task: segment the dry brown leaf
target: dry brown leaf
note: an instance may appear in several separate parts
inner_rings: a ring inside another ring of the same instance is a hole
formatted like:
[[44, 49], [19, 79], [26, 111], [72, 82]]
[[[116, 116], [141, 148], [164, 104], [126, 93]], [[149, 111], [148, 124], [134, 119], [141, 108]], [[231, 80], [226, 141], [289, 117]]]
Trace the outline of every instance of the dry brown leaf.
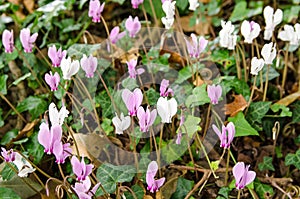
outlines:
[[181, 25], [183, 30], [187, 32], [195, 32], [200, 35], [205, 35], [210, 33], [211, 19], [211, 17], [206, 16], [206, 18], [205, 22], [198, 21], [200, 22], [193, 26], [190, 26], [190, 19], [193, 15], [194, 14], [189, 14], [191, 15], [181, 17], [180, 20]]
[[225, 113], [226, 115], [230, 115], [232, 117], [236, 115], [239, 111], [243, 111], [247, 106], [247, 103], [244, 97], [240, 94], [241, 95], [234, 95], [234, 99], [235, 98], [233, 102], [225, 105], [224, 110], [225, 108]]
[[275, 103], [276, 104], [280, 104], [286, 106], [290, 105], [292, 103], [297, 99], [300, 97], [300, 91], [293, 93], [283, 98]]
[[149, 195], [144, 195], [143, 199], [153, 199], [153, 197]]
[[35, 2], [34, 0], [23, 0], [23, 3], [25, 7], [29, 13], [33, 13], [34, 12], [34, 8]]

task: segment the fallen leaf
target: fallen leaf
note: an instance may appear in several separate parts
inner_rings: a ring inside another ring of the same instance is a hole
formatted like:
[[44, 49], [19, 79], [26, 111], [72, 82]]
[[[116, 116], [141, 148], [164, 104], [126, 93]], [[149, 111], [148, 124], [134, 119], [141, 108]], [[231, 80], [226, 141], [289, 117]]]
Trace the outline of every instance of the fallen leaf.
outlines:
[[280, 104], [286, 106], [290, 105], [292, 103], [300, 97], [300, 91], [293, 93], [283, 98], [275, 103], [276, 104]]
[[210, 33], [211, 21], [211, 17], [207, 16], [205, 22], [201, 22], [201, 20], [193, 26], [190, 26], [190, 20], [193, 15], [194, 14], [189, 14], [191, 15], [181, 17], [180, 20], [181, 25], [183, 30], [186, 32], [195, 32], [199, 35], [205, 35]]
[[25, 7], [29, 13], [33, 13], [34, 11], [34, 7], [35, 3], [34, 0], [23, 0], [23, 3]]
[[241, 95], [234, 95], [234, 99], [235, 98], [233, 102], [225, 105], [224, 110], [225, 108], [225, 113], [226, 115], [230, 115], [232, 117], [236, 115], [239, 111], [243, 111], [247, 106], [247, 103], [244, 97], [240, 94]]
[[149, 195], [144, 195], [143, 199], [153, 199], [153, 197]]

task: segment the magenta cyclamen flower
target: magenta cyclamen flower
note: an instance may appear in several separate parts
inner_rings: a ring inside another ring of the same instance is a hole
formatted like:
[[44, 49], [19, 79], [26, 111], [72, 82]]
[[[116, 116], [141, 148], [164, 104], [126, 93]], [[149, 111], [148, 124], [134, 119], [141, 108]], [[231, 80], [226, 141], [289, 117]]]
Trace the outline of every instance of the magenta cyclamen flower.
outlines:
[[28, 53], [32, 52], [32, 49], [34, 45], [35, 40], [36, 41], [38, 34], [39, 33], [34, 33], [34, 34], [30, 36], [30, 29], [28, 28], [23, 28], [20, 33], [20, 40], [24, 49], [24, 52]]
[[97, 183], [90, 191], [91, 186], [91, 182], [89, 178], [86, 178], [86, 179], [80, 182], [81, 183], [76, 182], [75, 185], [75, 187], [73, 187], [76, 193], [79, 198], [80, 199], [91, 199], [95, 194], [100, 185], [100, 183]]
[[63, 144], [60, 140], [56, 140], [53, 146], [53, 154], [55, 155], [56, 159], [56, 163], [59, 164], [64, 164], [66, 158], [70, 156], [71, 156], [72, 150], [70, 147], [70, 143], [67, 143]]
[[113, 28], [110, 33], [109, 37], [112, 44], [116, 44], [118, 40], [125, 36], [126, 34], [126, 32], [124, 31], [120, 33], [120, 28], [117, 26]]
[[249, 184], [255, 179], [256, 175], [257, 174], [253, 171], [249, 171], [249, 169], [250, 165], [245, 166], [244, 162], [238, 162], [233, 168], [232, 172], [233, 172], [234, 177], [236, 181], [235, 185], [237, 189], [242, 189]]
[[97, 64], [98, 62], [96, 57], [94, 57], [91, 55], [88, 57], [84, 54], [80, 61], [81, 67], [86, 73], [86, 77], [88, 78], [92, 78], [94, 76], [94, 72], [95, 72], [97, 68]]
[[62, 135], [62, 129], [60, 125], [55, 125], [51, 127], [51, 130], [49, 130], [49, 128], [47, 124], [46, 123], [42, 123], [40, 126], [40, 129], [38, 135], [38, 140], [40, 144], [44, 147], [44, 152], [48, 154], [53, 154], [54, 144], [56, 141], [61, 141]]
[[45, 79], [46, 83], [50, 86], [51, 90], [51, 91], [55, 91], [59, 88], [58, 87], [60, 81], [60, 77], [58, 73], [56, 71], [53, 76], [52, 71], [50, 71], [48, 75], [48, 72], [45, 76]]
[[137, 110], [140, 106], [142, 102], [143, 98], [143, 95], [140, 89], [136, 88], [132, 93], [129, 89], [124, 89], [122, 93], [122, 98], [129, 112], [130, 117], [131, 116], [135, 116], [137, 112]]
[[154, 179], [155, 176], [158, 170], [158, 166], [156, 161], [152, 161], [148, 166], [148, 167], [146, 175], [147, 189], [148, 190], [153, 193], [157, 191], [164, 183], [165, 182], [165, 178], [164, 177], [157, 180]]
[[206, 47], [208, 43], [208, 39], [207, 41], [204, 37], [197, 38], [195, 34], [192, 33], [191, 36], [192, 41], [188, 41], [186, 40], [187, 49], [189, 53], [189, 55], [193, 58], [199, 58], [201, 52], [203, 52]]
[[150, 126], [153, 124], [157, 115], [157, 110], [155, 110], [155, 109], [150, 112], [149, 108], [146, 108], [146, 112], [142, 106], [141, 105], [138, 109], [137, 114], [138, 120], [139, 118], [139, 123], [140, 129], [142, 132], [146, 132], [148, 131]]
[[79, 181], [81, 181], [85, 180], [88, 175], [90, 175], [94, 166], [91, 164], [86, 165], [82, 156], [82, 158], [81, 162], [76, 158], [78, 157], [73, 156], [71, 160], [72, 168], [74, 173], [77, 177], [78, 182]]
[[208, 85], [207, 90], [208, 96], [210, 99], [212, 104], [218, 104], [218, 101], [222, 94], [222, 87], [219, 85], [215, 86], [217, 85]]
[[60, 66], [61, 60], [66, 57], [67, 52], [65, 49], [63, 52], [61, 47], [57, 50], [55, 45], [51, 46], [53, 47], [49, 47], [48, 52], [48, 56], [51, 60], [52, 62], [52, 66], [56, 67]]
[[144, 0], [131, 0], [132, 7], [135, 9], [137, 9], [139, 5], [143, 3]]
[[2, 156], [6, 162], [13, 162], [15, 159], [16, 153], [12, 150], [14, 149], [11, 149], [7, 151], [5, 148], [1, 147], [2, 152], [1, 153]]
[[170, 95], [168, 94], [174, 95], [174, 93], [172, 89], [167, 87], [169, 87], [169, 80], [163, 79], [160, 85], [160, 96], [163, 97], [167, 97]]
[[12, 53], [14, 49], [14, 43], [13, 30], [9, 31], [8, 30], [4, 30], [3, 34], [2, 35], [2, 39], [3, 45], [5, 49], [5, 52], [8, 53]]
[[235, 125], [231, 122], [229, 122], [226, 127], [223, 124], [222, 127], [222, 132], [220, 132], [220, 130], [214, 124], [212, 125], [213, 129], [218, 136], [221, 142], [220, 143], [220, 147], [226, 148], [230, 148], [230, 145], [235, 135]]
[[103, 12], [105, 4], [105, 2], [101, 5], [100, 1], [98, 0], [90, 0], [88, 16], [91, 17], [92, 17], [92, 21], [96, 23], [101, 21], [101, 13]]
[[133, 19], [132, 16], [128, 16], [130, 17], [126, 20], [125, 25], [126, 29], [129, 33], [129, 36], [133, 38], [135, 37], [138, 32], [139, 32], [141, 28], [141, 24], [137, 16]]
[[136, 59], [132, 59], [128, 62], [125, 63], [127, 63], [129, 76], [131, 78], [136, 78], [136, 75], [139, 75], [143, 73], [144, 71], [145, 70], [141, 68], [136, 70], [137, 62], [137, 60]]

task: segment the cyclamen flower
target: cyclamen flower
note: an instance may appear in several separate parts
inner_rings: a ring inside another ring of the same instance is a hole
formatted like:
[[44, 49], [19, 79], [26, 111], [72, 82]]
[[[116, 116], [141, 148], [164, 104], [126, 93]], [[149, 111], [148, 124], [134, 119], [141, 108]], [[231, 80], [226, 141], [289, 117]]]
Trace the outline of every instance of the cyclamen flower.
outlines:
[[115, 133], [118, 134], [123, 134], [123, 131], [129, 128], [129, 127], [131, 123], [131, 118], [128, 116], [124, 117], [124, 115], [122, 112], [120, 115], [120, 118], [119, 118], [116, 113], [116, 116], [112, 118], [112, 121], [115, 127]]
[[176, 1], [173, 1], [173, 2], [170, 0], [165, 0], [162, 5], [162, 8], [164, 12], [166, 15], [166, 16], [161, 18], [162, 22], [165, 26], [166, 29], [170, 29], [172, 26], [174, 22], [175, 8]]
[[90, 17], [92, 17], [92, 21], [96, 23], [101, 21], [101, 13], [103, 12], [105, 4], [105, 2], [101, 5], [100, 1], [98, 0], [90, 0], [89, 6], [89, 10], [88, 15]]
[[156, 192], [164, 183], [165, 181], [165, 177], [161, 178], [157, 180], [154, 179], [155, 176], [158, 170], [158, 166], [156, 161], [153, 161], [149, 163], [146, 175], [147, 190], [148, 190], [152, 193]]
[[11, 149], [7, 151], [5, 148], [1, 147], [2, 152], [1, 153], [2, 156], [6, 162], [13, 162], [15, 159], [16, 153], [12, 150], [14, 149]]
[[217, 85], [208, 85], [207, 88], [208, 97], [210, 98], [212, 104], [218, 104], [219, 99], [222, 95], [222, 87], [219, 85], [215, 86]]
[[63, 106], [62, 107], [59, 112], [55, 104], [52, 102], [49, 106], [48, 110], [49, 114], [49, 118], [52, 125], [53, 126], [57, 125], [61, 126], [63, 124], [64, 120], [64, 119], [68, 117], [69, 111], [65, 108], [67, 107]]
[[136, 78], [136, 75], [139, 75], [143, 73], [144, 71], [145, 70], [141, 68], [136, 70], [137, 61], [136, 59], [132, 59], [128, 62], [126, 62], [126, 63], [128, 67], [128, 71], [130, 79], [131, 78]]
[[174, 95], [174, 93], [172, 89], [167, 87], [169, 87], [169, 80], [163, 79], [160, 85], [160, 96], [163, 97], [167, 97], [170, 95], [168, 94]]
[[49, 47], [48, 52], [48, 56], [51, 60], [52, 62], [52, 66], [56, 67], [60, 66], [61, 62], [62, 59], [66, 57], [67, 52], [65, 49], [63, 52], [61, 47], [57, 50], [55, 45], [51, 46], [53, 47]]
[[58, 87], [60, 81], [60, 77], [58, 73], [56, 71], [53, 76], [52, 71], [50, 71], [48, 75], [48, 72], [45, 76], [45, 79], [46, 83], [50, 86], [51, 90], [51, 91], [55, 91], [59, 88]]
[[258, 59], [257, 57], [253, 57], [251, 61], [251, 69], [250, 73], [253, 75], [258, 75], [258, 71], [259, 73], [262, 69], [264, 65], [264, 60], [262, 58]]
[[86, 179], [80, 182], [76, 182], [74, 187], [73, 188], [79, 198], [80, 199], [91, 199], [95, 194], [101, 183], [97, 183], [90, 191], [91, 186], [91, 182], [88, 176]]
[[13, 30], [9, 31], [8, 30], [4, 30], [2, 36], [2, 42], [5, 49], [5, 52], [8, 53], [12, 53], [14, 49], [14, 43]]
[[169, 18], [163, 17], [161, 18], [163, 25], [164, 23], [164, 25], [166, 29], [170, 29], [172, 26], [174, 22], [174, 18]]
[[149, 128], [154, 122], [157, 115], [157, 111], [155, 109], [150, 112], [149, 108], [146, 108], [146, 112], [142, 106], [141, 105], [138, 109], [137, 114], [137, 118], [138, 116], [140, 129], [143, 132], [148, 132]]
[[264, 60], [265, 64], [272, 64], [272, 63], [276, 56], [276, 46], [275, 42], [273, 47], [273, 42], [272, 42], [268, 44], [266, 44], [264, 45], [261, 51], [261, 54]]
[[118, 40], [125, 36], [126, 34], [126, 32], [124, 31], [120, 33], [119, 30], [120, 32], [120, 28], [117, 26], [113, 28], [110, 33], [109, 37], [112, 44], [116, 44]]
[[62, 130], [61, 126], [58, 125], [52, 126], [50, 130], [47, 124], [43, 122], [40, 126], [40, 129], [38, 135], [38, 140], [40, 144], [44, 147], [44, 152], [48, 154], [52, 154], [54, 149], [54, 143], [57, 141], [61, 141], [62, 135]]
[[126, 30], [129, 32], [129, 36], [133, 38], [135, 37], [138, 32], [139, 32], [141, 28], [141, 24], [137, 16], [133, 19], [132, 16], [129, 16], [125, 23]]
[[18, 176], [21, 177], [27, 177], [28, 175], [29, 174], [35, 171], [36, 169], [32, 167], [32, 165], [18, 153], [16, 152], [15, 156], [15, 160], [13, 162], [16, 166], [18, 170]]
[[296, 23], [294, 27], [294, 28], [290, 25], [284, 25], [284, 31], [279, 32], [278, 34], [278, 38], [284, 41], [286, 41], [290, 42], [291, 45], [295, 45], [295, 46], [299, 45], [300, 39], [300, 24], [298, 23]]
[[55, 155], [56, 159], [56, 163], [59, 164], [63, 164], [65, 163], [65, 159], [70, 156], [71, 156], [72, 152], [72, 149], [70, 147], [70, 143], [65, 143], [64, 145], [61, 141], [57, 140], [56, 140], [53, 146], [53, 154]]
[[226, 22], [222, 20], [221, 23], [222, 29], [219, 34], [220, 38], [220, 46], [223, 47], [228, 48], [230, 50], [234, 50], [234, 48], [236, 44], [237, 39], [237, 35], [234, 34], [234, 27], [231, 22], [231, 21]]
[[135, 116], [137, 112], [137, 110], [140, 106], [142, 102], [143, 98], [143, 95], [140, 89], [136, 88], [132, 93], [129, 89], [124, 89], [122, 93], [122, 98], [129, 112], [130, 117], [131, 116]]
[[143, 3], [144, 0], [131, 0], [132, 7], [135, 9], [137, 9], [139, 5]]
[[199, 58], [201, 52], [203, 52], [206, 47], [208, 43], [208, 40], [201, 36], [202, 37], [197, 38], [195, 34], [192, 33], [191, 36], [192, 39], [191, 42], [190, 42], [186, 40], [187, 49], [189, 53], [189, 55], [193, 58]]
[[25, 54], [26, 53], [28, 53], [32, 52], [32, 48], [34, 47], [34, 42], [36, 41], [38, 34], [39, 33], [34, 33], [34, 34], [30, 36], [30, 29], [28, 28], [23, 28], [20, 33], [20, 40], [22, 45], [24, 49]]
[[277, 25], [280, 24], [283, 18], [283, 13], [281, 9], [277, 9], [275, 13], [273, 8], [269, 6], [267, 6], [266, 8], [265, 6], [263, 13], [266, 25], [264, 33], [264, 39], [266, 40], [270, 40], [272, 36], [274, 30]]
[[92, 78], [94, 76], [95, 70], [96, 72], [98, 62], [96, 57], [93, 57], [91, 54], [88, 58], [84, 53], [83, 56], [80, 61], [81, 67], [85, 72], [86, 73], [86, 77], [88, 78]]
[[86, 179], [88, 175], [90, 175], [94, 166], [91, 164], [85, 164], [83, 156], [81, 162], [76, 158], [78, 157], [73, 156], [71, 160], [71, 163], [74, 174], [77, 176], [77, 180], [80, 181], [82, 181]]
[[171, 120], [173, 116], [177, 113], [177, 102], [175, 98], [171, 98], [169, 101], [167, 98], [168, 97], [160, 97], [157, 102], [157, 111], [162, 120], [163, 123], [171, 123]]
[[241, 189], [242, 189], [249, 184], [254, 181], [255, 177], [256, 177], [256, 173], [253, 171], [249, 171], [249, 169], [250, 165], [245, 166], [244, 162], [238, 162], [233, 168], [232, 172], [233, 172], [234, 177], [236, 181], [235, 185], [238, 190]]
[[250, 22], [246, 20], [244, 20], [241, 26], [241, 33], [244, 37], [245, 39], [245, 43], [247, 43], [251, 44], [253, 40], [253, 39], [257, 38], [259, 34], [261, 29], [260, 30], [260, 25], [257, 23], [253, 21]]
[[182, 136], [182, 132], [179, 132], [177, 135], [177, 137], [175, 143], [178, 145], [182, 144], [181, 143]]
[[72, 62], [70, 57], [66, 58], [68, 59], [64, 58], [62, 59], [61, 64], [61, 69], [63, 74], [63, 78], [66, 80], [71, 80], [71, 76], [75, 75], [79, 70], [80, 65], [78, 60], [73, 61]]
[[198, 0], [189, 0], [189, 6], [190, 4], [189, 9], [190, 10], [195, 11], [199, 5], [199, 4]]
[[226, 127], [223, 124], [222, 127], [222, 133], [213, 123], [212, 127], [215, 132], [218, 136], [221, 142], [220, 143], [220, 147], [227, 149], [230, 148], [230, 145], [235, 135], [235, 125], [231, 122], [229, 122]]
[[[179, 145], [180, 143], [181, 145], [182, 133], [180, 128], [179, 134], [178, 132], [177, 137], [175, 143]], [[184, 123], [185, 121], [185, 118], [183, 112], [181, 113], [180, 122], [179, 126], [181, 127]]]

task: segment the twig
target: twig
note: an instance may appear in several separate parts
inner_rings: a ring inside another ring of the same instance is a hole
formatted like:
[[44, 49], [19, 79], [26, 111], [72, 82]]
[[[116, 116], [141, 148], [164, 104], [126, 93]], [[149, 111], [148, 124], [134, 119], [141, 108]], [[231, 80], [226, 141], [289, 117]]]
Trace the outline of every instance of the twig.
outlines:
[[198, 188], [198, 187], [206, 181], [207, 181], [207, 180], [210, 176], [210, 175], [213, 173], [209, 170], [205, 172], [201, 179], [193, 188], [186, 196], [185, 199], [188, 199]]

